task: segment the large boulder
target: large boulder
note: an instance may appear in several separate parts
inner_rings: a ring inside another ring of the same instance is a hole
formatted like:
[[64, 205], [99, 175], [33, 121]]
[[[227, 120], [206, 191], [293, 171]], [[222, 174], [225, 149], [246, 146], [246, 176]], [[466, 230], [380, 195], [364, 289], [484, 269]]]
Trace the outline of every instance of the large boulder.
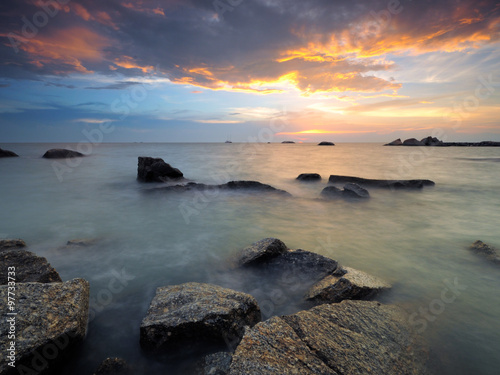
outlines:
[[173, 167], [160, 158], [144, 157], [138, 157], [138, 170], [137, 179], [144, 182], [165, 182], [171, 180], [177, 180], [183, 178], [183, 173], [178, 169]]
[[320, 181], [321, 179], [321, 175], [317, 173], [302, 173], [304, 174], [300, 174], [296, 179], [300, 181], [308, 181], [306, 182], [313, 181]]
[[26, 247], [26, 242], [21, 239], [0, 239], [0, 251], [4, 250], [17, 249]]
[[432, 181], [423, 179], [405, 180], [395, 180], [373, 179], [369, 179], [358, 177], [348, 176], [334, 175], [330, 175], [329, 179], [329, 183], [335, 184], [339, 184], [352, 183], [357, 184], [363, 187], [370, 187], [396, 189], [421, 189], [425, 186], [433, 186], [436, 184]]
[[85, 156], [85, 155], [79, 152], [71, 150], [65, 149], [50, 149], [41, 157], [46, 158], [53, 159], [72, 158], [81, 157]]
[[246, 374], [259, 375], [290, 374], [332, 374], [355, 375], [363, 374], [386, 375], [421, 375], [427, 373], [425, 364], [427, 359], [419, 338], [414, 332], [404, 311], [396, 306], [364, 301], [345, 301], [339, 304], [326, 304], [288, 316], [274, 317], [247, 330], [240, 344], [234, 353], [229, 374], [234, 375]]
[[387, 144], [384, 145], [386, 146], [399, 146], [403, 145], [403, 143], [400, 138], [397, 139]]
[[[28, 374], [57, 373], [55, 369], [65, 358], [74, 346], [82, 342], [86, 334], [89, 309], [89, 283], [82, 279], [75, 279], [64, 283], [43, 284], [39, 283], [20, 283], [16, 285], [15, 300], [12, 311], [7, 303], [9, 292], [8, 286], [0, 286], [1, 315], [0, 328], [0, 351], [4, 360], [0, 361], [0, 374]], [[15, 351], [15, 369], [8, 365], [11, 360], [11, 351]], [[12, 312], [18, 313], [14, 316], [8, 316]], [[10, 335], [15, 335], [14, 341]]]
[[262, 322], [247, 330], [240, 344], [235, 351], [229, 371], [229, 375], [240, 375], [244, 374], [261, 375], [292, 374], [303, 375], [338, 375], [338, 373], [326, 365], [323, 360], [313, 353], [307, 345], [285, 321], [277, 316]]
[[406, 139], [403, 143], [403, 146], [424, 146], [424, 143], [414, 138], [408, 138], [410, 139]]
[[8, 150], [4, 150], [0, 148], [0, 158], [3, 157], [18, 157], [18, 155], [17, 154], [13, 152]]
[[321, 142], [317, 145], [322, 146], [332, 146], [336, 145], [332, 142], [324, 141]]
[[279, 255], [286, 253], [288, 250], [287, 246], [280, 240], [275, 238], [266, 238], [256, 242], [242, 250], [238, 257], [238, 266], [245, 266], [254, 265], [265, 262]]
[[391, 285], [385, 281], [358, 270], [348, 267], [344, 267], [345, 274], [341, 275], [328, 275], [311, 287], [304, 298], [317, 304], [328, 303], [335, 303], [347, 300], [368, 299], [373, 297], [382, 291], [391, 288]]
[[468, 248], [475, 253], [496, 264], [500, 264], [500, 257], [498, 254], [496, 249], [486, 244], [479, 240], [475, 242]]
[[204, 351], [211, 347], [222, 347], [233, 349], [238, 343], [243, 335], [245, 326], [252, 326], [261, 320], [261, 313], [256, 300], [250, 295], [214, 285], [197, 283], [191, 283], [158, 288], [140, 328], [140, 342], [142, 347], [147, 350], [168, 356], [175, 356], [179, 349], [192, 352]]
[[48, 262], [46, 258], [38, 256], [32, 252], [21, 249], [12, 249], [10, 250], [0, 250], [0, 262], [5, 272], [0, 272], [0, 285], [6, 285], [11, 279], [9, 279], [7, 271], [10, 267], [14, 267], [15, 271], [15, 283], [33, 282], [46, 283], [61, 282], [62, 280], [57, 272]]

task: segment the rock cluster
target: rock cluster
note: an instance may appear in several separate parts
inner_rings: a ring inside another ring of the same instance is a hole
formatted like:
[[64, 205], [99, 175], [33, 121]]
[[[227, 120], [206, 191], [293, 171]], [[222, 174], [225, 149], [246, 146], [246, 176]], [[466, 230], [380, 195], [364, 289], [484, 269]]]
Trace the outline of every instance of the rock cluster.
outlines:
[[386, 146], [427, 146], [450, 147], [500, 147], [500, 142], [489, 141], [473, 142], [445, 142], [435, 137], [429, 136], [420, 140], [413, 138], [406, 139], [403, 143], [400, 138], [399, 138], [385, 145]]

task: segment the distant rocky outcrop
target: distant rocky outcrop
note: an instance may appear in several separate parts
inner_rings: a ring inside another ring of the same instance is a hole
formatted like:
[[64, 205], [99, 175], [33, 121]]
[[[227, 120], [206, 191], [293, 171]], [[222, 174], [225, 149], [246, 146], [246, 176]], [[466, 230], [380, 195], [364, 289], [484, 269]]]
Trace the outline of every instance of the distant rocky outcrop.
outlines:
[[160, 158], [144, 157], [138, 157], [138, 165], [137, 180], [145, 182], [165, 182], [171, 180], [177, 180], [183, 178], [183, 173], [178, 169], [173, 167]]
[[283, 141], [280, 143], [285, 144], [295, 144], [295, 142], [293, 141]]
[[339, 375], [369, 374], [386, 375], [408, 375], [427, 374], [426, 367], [427, 356], [422, 348], [421, 342], [409, 323], [408, 316], [402, 309], [391, 305], [383, 305], [377, 302], [357, 301], [344, 301], [338, 304], [326, 304], [291, 315], [271, 318], [248, 329], [233, 356], [229, 375], [250, 374], [264, 374]]
[[212, 346], [231, 349], [237, 345], [243, 335], [245, 326], [252, 326], [261, 320], [261, 313], [256, 301], [251, 295], [214, 285], [197, 283], [187, 283], [179, 285], [158, 288], [140, 328], [140, 343], [143, 348], [161, 355], [176, 355], [179, 350], [188, 349], [192, 352], [203, 351]]
[[468, 248], [475, 253], [496, 264], [500, 264], [500, 257], [498, 254], [498, 250], [486, 244], [479, 240], [475, 242]]
[[428, 136], [419, 141], [419, 140], [413, 138], [406, 139], [403, 143], [400, 138], [399, 138], [385, 145], [386, 146], [423, 146], [446, 147], [500, 147], [500, 142], [491, 141], [471, 142], [445, 142], [435, 137]]
[[12, 151], [6, 150], [0, 148], [0, 158], [5, 157], [17, 157], [20, 155], [18, 155]]
[[332, 142], [324, 141], [321, 142], [317, 145], [322, 146], [332, 146], [336, 145]]
[[42, 156], [43, 158], [56, 159], [69, 158], [84, 157], [85, 155], [79, 152], [71, 150], [65, 149], [50, 149]]
[[269, 193], [274, 193], [286, 196], [291, 196], [291, 194], [283, 190], [275, 188], [272, 186], [255, 181], [231, 181], [227, 183], [218, 185], [212, 185], [190, 182], [183, 184], [164, 186], [154, 190], [177, 192], [198, 191], [213, 191], [217, 190], [224, 191], [246, 192]]
[[60, 282], [62, 281], [58, 273], [48, 262], [46, 258], [37, 256], [36, 254], [21, 248], [9, 248], [0, 250], [0, 262], [4, 270], [0, 274], [0, 285], [5, 285], [9, 282], [7, 271], [8, 267], [15, 267], [15, 279], [16, 283], [31, 282], [47, 283]]
[[371, 179], [349, 176], [331, 175], [329, 178], [329, 183], [335, 184], [352, 183], [357, 184], [362, 186], [379, 188], [400, 189], [420, 189], [426, 186], [433, 186], [436, 184], [432, 181], [423, 179], [407, 180], [393, 180]]
[[302, 173], [304, 174], [300, 174], [296, 179], [300, 181], [308, 181], [306, 182], [313, 181], [320, 181], [321, 179], [321, 175], [317, 173]]
[[310, 288], [306, 295], [306, 300], [311, 301], [317, 304], [328, 303], [336, 303], [345, 300], [357, 300], [368, 299], [373, 297], [382, 291], [389, 289], [391, 285], [385, 281], [361, 271], [345, 266], [342, 270], [346, 272], [342, 275], [329, 275], [325, 277]]
[[97, 370], [93, 375], [134, 375], [133, 369], [124, 359], [118, 358], [107, 358], [102, 362]]
[[321, 193], [322, 198], [331, 200], [334, 199], [366, 199], [370, 198], [369, 192], [365, 189], [354, 183], [347, 183], [342, 190], [334, 186], [328, 186], [323, 189]]
[[[83, 340], [86, 334], [89, 311], [89, 283], [81, 278], [61, 283], [16, 283], [15, 302], [14, 310], [17, 314], [14, 318], [7, 315], [9, 311], [7, 302], [3, 303], [0, 309], [3, 318], [0, 322], [0, 349], [4, 360], [0, 361], [0, 374], [9, 374], [9, 371], [16, 374], [58, 373], [53, 369], [64, 360], [66, 355], [72, 348]], [[9, 366], [9, 348], [12, 340], [8, 338], [14, 325], [15, 335], [15, 369]], [[0, 286], [0, 301], [8, 301], [8, 285]]]

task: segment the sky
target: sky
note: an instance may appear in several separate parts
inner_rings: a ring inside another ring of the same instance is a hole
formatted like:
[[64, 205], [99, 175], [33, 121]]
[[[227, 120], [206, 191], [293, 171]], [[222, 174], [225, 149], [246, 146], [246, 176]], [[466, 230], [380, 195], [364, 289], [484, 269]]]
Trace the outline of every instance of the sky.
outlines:
[[422, 138], [429, 134], [448, 141], [500, 140], [500, 1], [462, 0], [368, 0], [364, 1], [326, 0], [105, 0], [2, 0], [0, 4], [0, 142], [199, 142], [280, 142], [284, 140], [299, 142], [389, 142], [397, 138]]

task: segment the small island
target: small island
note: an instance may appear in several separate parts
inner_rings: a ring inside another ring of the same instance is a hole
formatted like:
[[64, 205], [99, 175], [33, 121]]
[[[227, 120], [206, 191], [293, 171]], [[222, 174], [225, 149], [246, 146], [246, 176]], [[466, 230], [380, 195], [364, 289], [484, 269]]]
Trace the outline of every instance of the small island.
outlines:
[[471, 142], [445, 142], [435, 137], [429, 136], [419, 140], [415, 138], [410, 138], [403, 141], [399, 138], [389, 143], [383, 146], [424, 146], [447, 147], [500, 147], [500, 142], [491, 141]]
[[332, 142], [324, 141], [321, 142], [317, 145], [322, 146], [332, 146], [336, 145]]
[[280, 143], [285, 144], [295, 144], [295, 142], [293, 141], [283, 141]]

